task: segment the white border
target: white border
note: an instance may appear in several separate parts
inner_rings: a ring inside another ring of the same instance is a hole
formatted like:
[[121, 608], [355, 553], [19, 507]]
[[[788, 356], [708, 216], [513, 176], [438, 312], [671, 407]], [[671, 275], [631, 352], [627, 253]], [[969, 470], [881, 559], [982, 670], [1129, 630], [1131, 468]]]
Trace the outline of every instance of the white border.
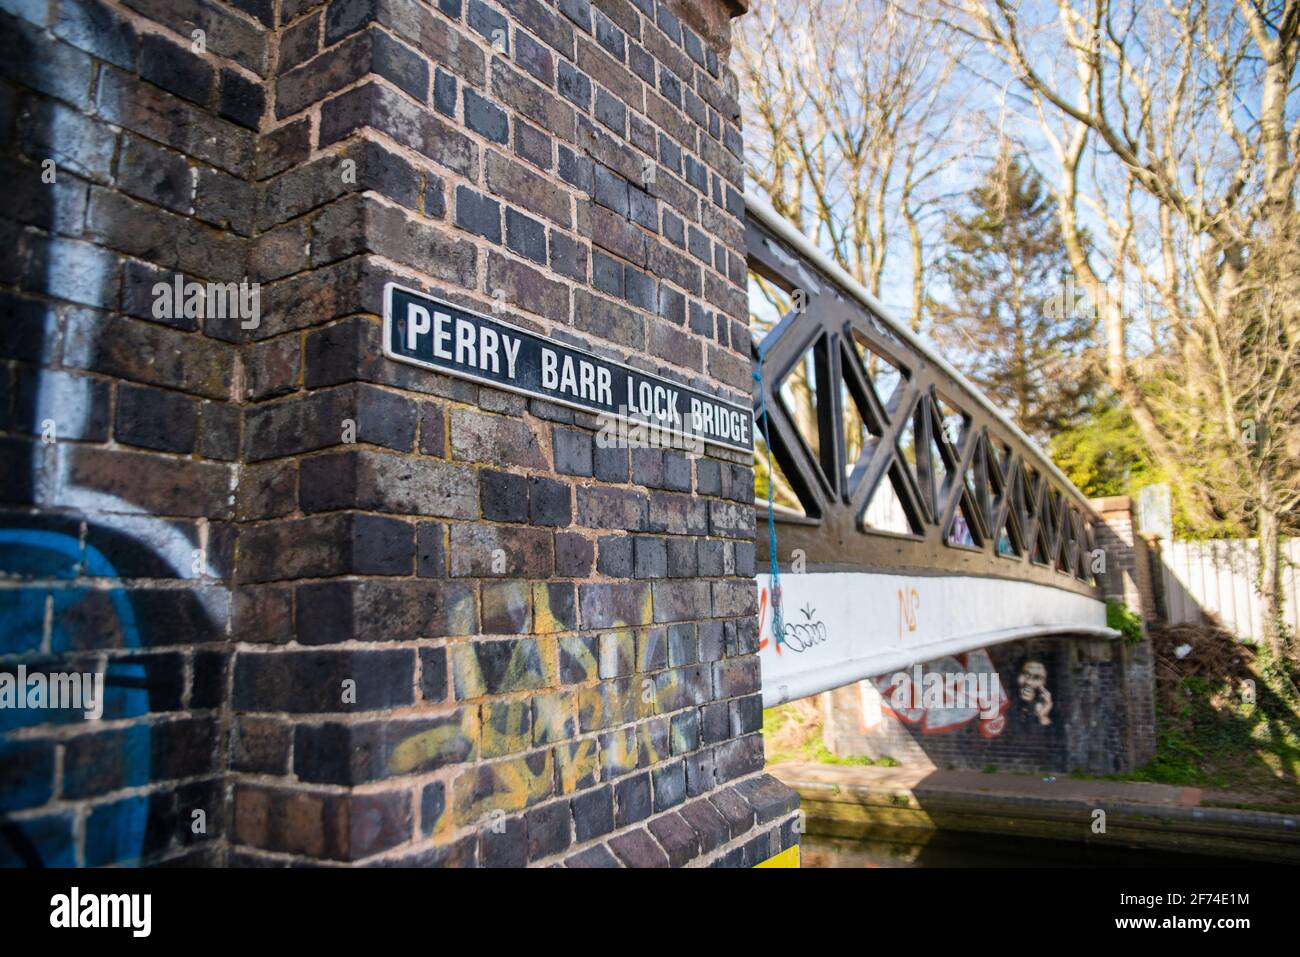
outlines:
[[[451, 369], [394, 352], [390, 347], [392, 315], [392, 292], [398, 290], [479, 318], [527, 336], [543, 339], [547, 336], [452, 302], [440, 299], [420, 290], [390, 280], [384, 287], [382, 353], [390, 359], [543, 401], [575, 409], [596, 416], [606, 415], [623, 421], [695, 441], [753, 455], [754, 445], [747, 447], [640, 420], [614, 412], [594, 409], [589, 406], [504, 383], [457, 369]], [[555, 341], [557, 346], [662, 383], [676, 390], [697, 395], [737, 412], [750, 419], [753, 438], [753, 408], [745, 408], [696, 388], [594, 353], [568, 343]]]

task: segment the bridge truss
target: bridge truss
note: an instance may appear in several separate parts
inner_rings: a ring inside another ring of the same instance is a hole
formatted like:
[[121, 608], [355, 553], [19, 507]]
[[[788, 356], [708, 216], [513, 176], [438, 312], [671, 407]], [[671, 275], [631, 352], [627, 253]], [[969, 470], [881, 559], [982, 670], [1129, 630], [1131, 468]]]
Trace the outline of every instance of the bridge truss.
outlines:
[[[900, 632], [912, 637], [919, 627], [911, 593], [929, 590], [944, 613], [930, 619], [933, 630], [887, 646], [879, 634], [846, 636], [844, 652], [808, 656], [768, 633], [765, 621], [764, 691], [766, 705], [882, 673], [932, 654], [954, 654], [1006, 639], [1060, 633], [1113, 637], [1100, 601], [1106, 574], [1093, 523], [1099, 521], [1086, 498], [1002, 411], [758, 196], [747, 195], [746, 238], [750, 273], [780, 318], [753, 347], [762, 377], [755, 382], [753, 401], [759, 435], [771, 449], [774, 474], [766, 475], [765, 456], [760, 447], [757, 505], [760, 528], [768, 521], [763, 480], [779, 484], [774, 510], [782, 571], [797, 571], [800, 557], [810, 577], [787, 574], [782, 579], [788, 629], [807, 622], [789, 621], [800, 593], [821, 593], [823, 605], [832, 573], [838, 589], [855, 589], [878, 605], [882, 586], [898, 593]], [[860, 628], [880, 627], [879, 608], [860, 608]], [[947, 614], [953, 601], [971, 603], [965, 624]], [[757, 535], [762, 569], [767, 567], [767, 535]], [[765, 611], [771, 607], [766, 576], [760, 576]], [[838, 613], [854, 617], [851, 601]]]

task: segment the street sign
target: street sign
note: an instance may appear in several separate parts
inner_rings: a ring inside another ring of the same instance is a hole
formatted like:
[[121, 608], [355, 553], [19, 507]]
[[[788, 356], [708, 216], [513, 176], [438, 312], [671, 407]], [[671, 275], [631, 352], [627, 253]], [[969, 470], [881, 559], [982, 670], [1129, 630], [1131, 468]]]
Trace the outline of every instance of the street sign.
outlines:
[[703, 441], [745, 452], [753, 451], [753, 419], [751, 409], [579, 349], [390, 282], [384, 292], [384, 354], [390, 358], [589, 412], [655, 428], [694, 441]]

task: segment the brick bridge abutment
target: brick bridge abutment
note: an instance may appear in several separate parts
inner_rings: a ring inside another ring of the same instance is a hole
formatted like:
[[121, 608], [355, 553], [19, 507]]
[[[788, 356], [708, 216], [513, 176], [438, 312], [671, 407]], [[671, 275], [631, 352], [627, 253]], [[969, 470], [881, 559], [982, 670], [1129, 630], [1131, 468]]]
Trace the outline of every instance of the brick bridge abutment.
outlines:
[[[755, 865], [797, 842], [794, 792], [764, 773], [757, 643], [752, 462], [746, 453], [610, 446], [593, 415], [387, 359], [382, 348], [384, 286], [390, 282], [746, 406], [751, 393], [740, 114], [728, 58], [731, 24], [744, 0], [211, 0], [30, 0], [0, 10], [0, 117], [9, 187], [1, 203], [4, 378], [0, 670], [107, 671], [103, 719], [5, 714], [0, 725], [0, 861], [33, 864]], [[183, 282], [237, 284], [254, 311], [159, 303]]]
[[890, 699], [898, 685], [890, 674], [836, 689], [821, 696], [827, 747], [843, 756], [892, 757], [908, 764], [946, 768], [1105, 774], [1133, 771], [1155, 756], [1154, 666], [1151, 644], [1144, 628], [1160, 621], [1160, 600], [1152, 583], [1157, 581], [1158, 544], [1137, 531], [1129, 497], [1093, 499], [1091, 505], [1103, 521], [1095, 525], [1096, 544], [1105, 554], [1104, 597], [1122, 602], [1143, 622], [1141, 640], [1111, 639], [1065, 635], [1016, 640], [923, 664], [922, 674], [996, 674], [1004, 696], [1000, 707], [956, 709], [917, 708], [904, 711], [890, 708]]

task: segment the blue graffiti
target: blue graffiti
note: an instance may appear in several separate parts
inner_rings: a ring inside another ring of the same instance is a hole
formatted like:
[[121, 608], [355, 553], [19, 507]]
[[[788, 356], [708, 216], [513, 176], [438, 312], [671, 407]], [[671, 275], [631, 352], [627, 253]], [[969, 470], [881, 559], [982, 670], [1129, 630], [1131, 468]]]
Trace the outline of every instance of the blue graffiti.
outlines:
[[[128, 591], [119, 587], [91, 588], [71, 583], [87, 579], [118, 580], [117, 568], [96, 548], [68, 532], [34, 528], [0, 529], [0, 575], [27, 583], [0, 590], [0, 668], [23, 663], [59, 671], [78, 650], [78, 606], [107, 603], [111, 614], [96, 616], [94, 628], [113, 627], [124, 650], [144, 647]], [[39, 806], [52, 798], [52, 768], [19, 759], [36, 751], [30, 739], [14, 739], [11, 732], [34, 725], [82, 720], [81, 712], [0, 708], [0, 766], [11, 763], [31, 770], [0, 790], [0, 813]], [[85, 863], [131, 862], [140, 858], [148, 822], [149, 797], [136, 795], [92, 808], [86, 827]], [[65, 814], [17, 820], [12, 817], [0, 824], [0, 864], [70, 866], [76, 862], [71, 817]], [[145, 664], [128, 659], [109, 662], [105, 674], [103, 718], [117, 720], [143, 717], [151, 711]], [[141, 787], [150, 781], [150, 728], [141, 722], [119, 738], [123, 788]], [[48, 619], [50, 634], [48, 653], [42, 653]]]

